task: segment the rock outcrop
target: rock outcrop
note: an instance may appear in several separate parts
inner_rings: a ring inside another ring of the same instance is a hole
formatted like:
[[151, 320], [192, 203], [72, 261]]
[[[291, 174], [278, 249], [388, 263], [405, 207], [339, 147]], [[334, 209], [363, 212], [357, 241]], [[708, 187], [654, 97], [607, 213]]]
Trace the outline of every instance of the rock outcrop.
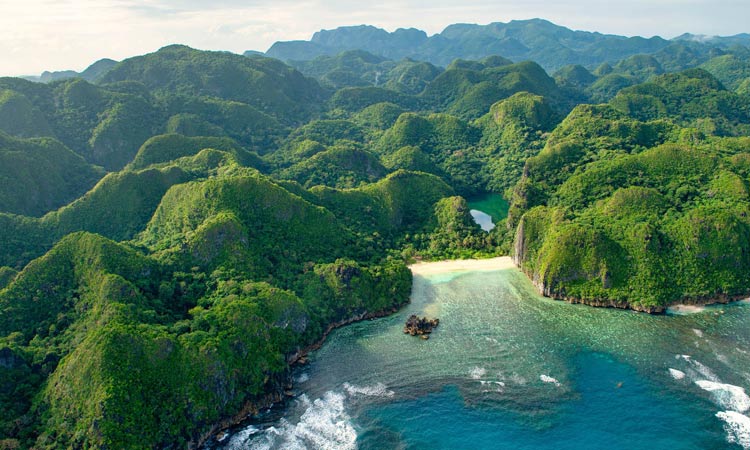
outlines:
[[420, 318], [415, 315], [411, 315], [407, 320], [404, 329], [404, 333], [413, 336], [419, 336], [423, 339], [429, 339], [429, 335], [435, 327], [436, 328], [439, 324], [439, 319], [427, 319], [426, 317]]

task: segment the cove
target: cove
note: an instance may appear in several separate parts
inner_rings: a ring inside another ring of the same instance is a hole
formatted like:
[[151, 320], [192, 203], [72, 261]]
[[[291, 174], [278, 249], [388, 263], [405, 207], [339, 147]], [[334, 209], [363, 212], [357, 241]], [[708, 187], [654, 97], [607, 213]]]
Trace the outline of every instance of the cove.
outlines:
[[[750, 402], [745, 390], [750, 386], [750, 331], [748, 325], [750, 306], [744, 301], [731, 306], [709, 307], [695, 314], [654, 316], [630, 311], [594, 308], [554, 301], [539, 296], [523, 273], [504, 264], [472, 271], [472, 264], [456, 264], [454, 271], [449, 264], [437, 270], [416, 271], [410, 304], [398, 313], [385, 318], [354, 324], [333, 332], [321, 349], [310, 355], [310, 363], [295, 370], [295, 397], [284, 406], [271, 411], [251, 425], [233, 431], [223, 442], [212, 444], [214, 448], [237, 449], [289, 448], [430, 449], [695, 449], [750, 448], [747, 414]], [[402, 334], [404, 320], [411, 314], [440, 318], [440, 324], [428, 342]]]

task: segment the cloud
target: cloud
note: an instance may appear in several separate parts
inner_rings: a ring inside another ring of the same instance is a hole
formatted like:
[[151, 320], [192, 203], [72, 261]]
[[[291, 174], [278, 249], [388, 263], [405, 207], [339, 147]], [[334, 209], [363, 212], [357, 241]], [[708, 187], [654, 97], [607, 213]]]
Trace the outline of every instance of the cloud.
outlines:
[[277, 40], [308, 39], [315, 31], [346, 25], [370, 24], [392, 30], [401, 27], [417, 27], [433, 35], [452, 23], [483, 23], [540, 17], [571, 28], [620, 34], [671, 37], [687, 31], [702, 34], [732, 34], [749, 31], [746, 18], [750, 16], [750, 2], [735, 0], [710, 1], [704, 0], [623, 0], [615, 3], [587, 0], [571, 2], [555, 2], [548, 0], [529, 0], [522, 2], [503, 0], [433, 0], [429, 2], [410, 0], [383, 0], [366, 4], [340, 0], [169, 0], [1, 0], [3, 13], [0, 17], [0, 75], [36, 74], [43, 70], [82, 69], [95, 60], [105, 57], [119, 59], [152, 51], [172, 43], [182, 43], [198, 48], [241, 52], [248, 49], [264, 50]]

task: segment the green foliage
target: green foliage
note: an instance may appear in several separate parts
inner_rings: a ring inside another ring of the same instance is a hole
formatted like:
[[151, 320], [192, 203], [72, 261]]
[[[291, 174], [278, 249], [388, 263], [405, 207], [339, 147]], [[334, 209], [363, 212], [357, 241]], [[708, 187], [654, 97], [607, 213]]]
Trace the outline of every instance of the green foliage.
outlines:
[[748, 62], [746, 57], [742, 57], [732, 54], [728, 54], [711, 59], [699, 66], [714, 75], [725, 87], [731, 90], [736, 90], [744, 80], [750, 77], [750, 62]]
[[390, 128], [396, 121], [401, 114], [405, 112], [402, 108], [392, 103], [377, 103], [369, 106], [361, 111], [355, 116], [354, 120], [361, 124], [373, 127], [379, 130], [384, 130]]
[[245, 57], [224, 52], [209, 52], [195, 50], [185, 46], [174, 45], [165, 47], [154, 53], [128, 59], [119, 63], [101, 78], [102, 84], [127, 80], [138, 81], [160, 95], [182, 94], [189, 96], [215, 97], [251, 105], [275, 117], [283, 123], [296, 123], [318, 109], [325, 94], [318, 84], [277, 60], [261, 57]]
[[585, 68], [579, 65], [569, 65], [563, 67], [556, 72], [553, 76], [558, 85], [582, 89], [588, 87], [598, 78], [595, 76]]
[[0, 211], [33, 216], [38, 216], [73, 200], [92, 187], [104, 175], [101, 169], [90, 165], [58, 141], [50, 138], [26, 139], [17, 139], [0, 132]]
[[9, 284], [14, 279], [17, 274], [17, 271], [9, 267], [3, 266], [0, 269], [0, 290]]
[[138, 152], [127, 167], [131, 170], [143, 169], [153, 164], [166, 163], [187, 156], [194, 156], [204, 149], [215, 149], [229, 153], [241, 164], [249, 167], [262, 168], [264, 164], [257, 155], [244, 149], [231, 139], [215, 137], [188, 137], [177, 134], [166, 134], [152, 137], [142, 145]]
[[593, 101], [598, 102], [604, 102], [609, 100], [623, 89], [633, 85], [637, 82], [635, 78], [631, 76], [624, 75], [617, 73], [608, 73], [597, 80], [588, 88], [587, 92]]
[[468, 68], [458, 65], [448, 69], [433, 80], [421, 95], [426, 104], [438, 110], [444, 110], [467, 119], [476, 118], [486, 114], [491, 105], [518, 92], [526, 91], [565, 103], [566, 99], [555, 83], [539, 65], [530, 61], [511, 65], [487, 66], [477, 63]]
[[423, 173], [398, 170], [376, 183], [360, 187], [356, 189], [338, 190], [320, 187], [315, 188], [310, 191], [318, 198], [318, 202], [343, 220], [350, 229], [365, 235], [386, 235], [390, 236], [418, 231], [427, 231], [435, 202], [452, 194], [452, 189], [438, 177]]
[[745, 268], [750, 262], [746, 257], [750, 235], [747, 213], [750, 205], [746, 178], [728, 170], [716, 151], [708, 145], [698, 149], [675, 145], [665, 145], [636, 154], [597, 161], [566, 179], [548, 202], [565, 210], [531, 209], [521, 218], [516, 239], [516, 257], [522, 261], [522, 267], [542, 285], [548, 295], [632, 305], [646, 309], [663, 308], [665, 304], [686, 298], [705, 299], [720, 295], [730, 296], [744, 293], [748, 282]]
[[170, 116], [166, 124], [166, 133], [177, 133], [192, 137], [203, 136], [226, 136], [231, 138], [251, 150], [260, 153], [266, 153], [272, 150], [284, 136], [288, 133], [288, 129], [278, 120], [267, 113], [259, 110], [256, 106], [236, 101], [199, 97], [188, 95], [169, 95], [163, 100], [166, 104], [166, 114]]
[[89, 142], [92, 160], [110, 170], [122, 168], [132, 160], [141, 144], [147, 140], [152, 134], [152, 124], [155, 120], [156, 115], [147, 102], [137, 98], [125, 103], [118, 103], [104, 113], [101, 120], [93, 130]]
[[10, 90], [0, 90], [0, 130], [10, 135], [25, 138], [31, 137], [54, 136], [52, 130], [43, 114], [22, 94], [18, 92]]
[[439, 201], [435, 206], [435, 215], [437, 222], [436, 230], [425, 237], [427, 242], [423, 243], [419, 242], [420, 235], [414, 235], [412, 239], [413, 244], [422, 256], [431, 259], [462, 258], [485, 256], [488, 250], [493, 251], [495, 244], [492, 240], [491, 236], [481, 230], [471, 217], [466, 200], [461, 197], [447, 197]]
[[[720, 82], [705, 70], [694, 69], [674, 74], [669, 74], [658, 77], [649, 82], [623, 90], [621, 94], [636, 94], [642, 103], [648, 97], [653, 98], [653, 103], [659, 106], [654, 113], [658, 113], [660, 108], [663, 112], [658, 116], [674, 118], [681, 125], [704, 127], [710, 122], [709, 130], [712, 134], [725, 135], [746, 134], [750, 131], [747, 124], [750, 120], [750, 104], [735, 94], [724, 89]], [[635, 111], [641, 111], [644, 107], [638, 107]]]
[[397, 170], [401, 169], [410, 171], [423, 172], [439, 176], [444, 176], [443, 171], [435, 164], [431, 158], [418, 147], [414, 146], [405, 146], [394, 152], [384, 156], [383, 161], [386, 167], [390, 170]]
[[419, 101], [416, 97], [387, 89], [371, 86], [367, 87], [353, 87], [341, 89], [334, 94], [329, 101], [330, 109], [340, 109], [351, 112], [357, 112], [361, 111], [369, 106], [381, 103], [391, 103], [397, 105], [402, 108], [410, 110], [417, 108]]
[[279, 178], [294, 180], [307, 188], [317, 185], [322, 185], [339, 188], [351, 188], [367, 182], [374, 182], [383, 177], [386, 171], [376, 155], [353, 146], [341, 144], [330, 148], [279, 172]]

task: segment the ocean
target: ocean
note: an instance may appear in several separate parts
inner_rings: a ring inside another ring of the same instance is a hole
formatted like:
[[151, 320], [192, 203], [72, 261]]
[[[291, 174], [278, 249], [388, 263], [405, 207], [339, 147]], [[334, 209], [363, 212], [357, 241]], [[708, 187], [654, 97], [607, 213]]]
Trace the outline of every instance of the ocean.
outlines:
[[[750, 399], [745, 390], [750, 387], [750, 305], [747, 301], [709, 307], [694, 313], [655, 316], [624, 310], [602, 309], [554, 301], [539, 296], [527, 278], [515, 268], [495, 271], [460, 271], [430, 275], [415, 275], [411, 303], [396, 315], [354, 324], [334, 331], [320, 350], [311, 354], [309, 364], [295, 369], [295, 398], [268, 411], [255, 422], [230, 433], [218, 448], [229, 449], [640, 449], [750, 449]], [[440, 324], [427, 341], [403, 334], [403, 324], [410, 314], [440, 318]]]

